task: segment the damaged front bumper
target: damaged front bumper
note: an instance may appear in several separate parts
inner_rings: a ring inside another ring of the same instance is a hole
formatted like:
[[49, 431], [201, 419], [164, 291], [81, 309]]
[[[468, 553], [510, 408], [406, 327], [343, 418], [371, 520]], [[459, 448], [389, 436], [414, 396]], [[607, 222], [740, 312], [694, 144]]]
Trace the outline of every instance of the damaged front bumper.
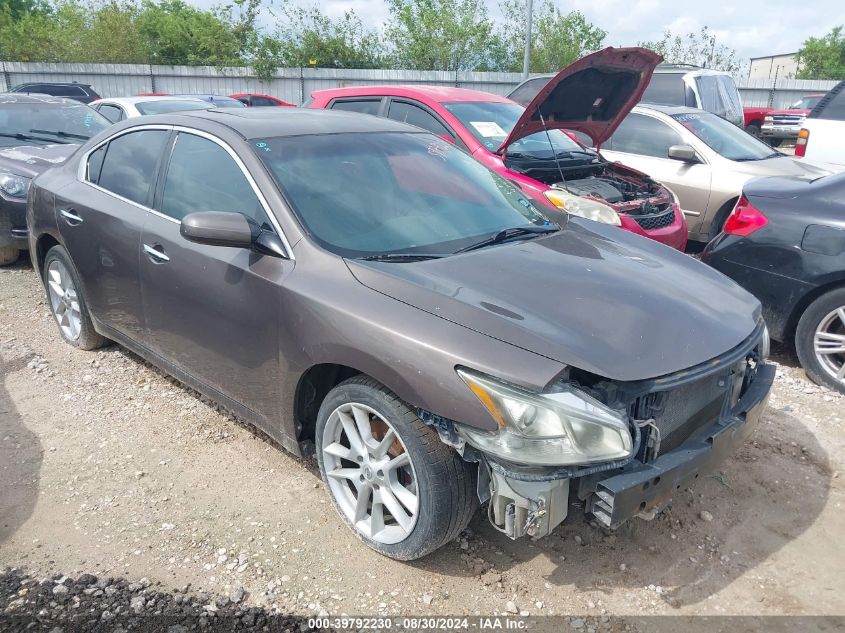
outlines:
[[524, 468], [482, 457], [479, 481], [479, 495], [482, 501], [489, 501], [488, 516], [495, 527], [513, 539], [524, 536], [539, 537], [546, 536], [566, 518], [571, 506], [578, 505], [605, 527], [614, 529], [632, 517], [651, 518], [669, 504], [675, 492], [692, 484], [695, 480], [716, 470], [723, 461], [740, 447], [756, 426], [765, 409], [775, 373], [775, 366], [760, 362], [756, 368], [754, 378], [732, 406], [725, 407], [714, 422], [699, 429], [680, 445], [645, 463], [639, 459], [634, 459], [623, 465], [607, 464], [581, 469]]

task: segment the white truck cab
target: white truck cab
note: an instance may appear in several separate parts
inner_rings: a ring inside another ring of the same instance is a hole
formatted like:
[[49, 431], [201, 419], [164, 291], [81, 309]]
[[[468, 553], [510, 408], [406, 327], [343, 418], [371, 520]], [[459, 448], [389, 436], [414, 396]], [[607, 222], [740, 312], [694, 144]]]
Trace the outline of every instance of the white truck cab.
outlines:
[[845, 81], [842, 81], [823, 97], [806, 118], [800, 131], [796, 143], [795, 156], [815, 165], [838, 172], [845, 171]]

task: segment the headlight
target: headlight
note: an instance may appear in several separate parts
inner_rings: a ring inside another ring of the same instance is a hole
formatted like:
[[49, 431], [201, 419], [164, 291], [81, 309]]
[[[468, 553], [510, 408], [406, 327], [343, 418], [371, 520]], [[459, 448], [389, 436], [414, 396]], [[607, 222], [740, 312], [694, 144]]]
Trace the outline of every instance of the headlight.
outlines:
[[32, 179], [21, 176], [4, 172], [0, 172], [0, 190], [9, 197], [25, 199]]
[[557, 207], [564, 210], [570, 214], [596, 221], [621, 227], [621, 220], [618, 214], [612, 208], [599, 202], [571, 194], [559, 189], [549, 189], [544, 192], [546, 198]]
[[611, 409], [592, 397], [572, 387], [564, 386], [552, 393], [534, 393], [465, 368], [456, 371], [489, 412], [499, 427], [494, 433], [458, 424], [455, 429], [470, 444], [482, 451], [512, 462], [533, 465], [574, 465], [616, 460], [629, 457], [634, 449], [625, 414]]
[[765, 116], [764, 118], [764, 122], [766, 123], [770, 123], [773, 122], [773, 117], [771, 116]]

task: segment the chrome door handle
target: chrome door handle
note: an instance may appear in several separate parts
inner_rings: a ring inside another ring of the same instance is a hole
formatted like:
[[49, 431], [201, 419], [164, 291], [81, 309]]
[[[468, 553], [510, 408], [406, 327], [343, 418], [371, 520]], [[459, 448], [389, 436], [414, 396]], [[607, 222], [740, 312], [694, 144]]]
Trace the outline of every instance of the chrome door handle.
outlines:
[[76, 214], [75, 210], [71, 208], [60, 209], [59, 213], [65, 220], [69, 225], [74, 226], [81, 224], [83, 222], [83, 218]]
[[143, 244], [143, 249], [150, 259], [156, 262], [160, 263], [169, 262], [170, 258], [168, 257], [160, 246], [151, 246], [147, 244]]

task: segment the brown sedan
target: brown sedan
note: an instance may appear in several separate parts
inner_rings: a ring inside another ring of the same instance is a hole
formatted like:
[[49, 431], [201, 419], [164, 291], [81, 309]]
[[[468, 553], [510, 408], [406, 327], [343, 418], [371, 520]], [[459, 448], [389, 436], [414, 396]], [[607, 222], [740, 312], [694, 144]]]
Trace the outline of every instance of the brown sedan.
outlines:
[[774, 372], [765, 360], [767, 337], [757, 301], [722, 275], [663, 245], [580, 217], [547, 216], [519, 190], [448, 142], [403, 123], [345, 113], [291, 109], [285, 111], [216, 109], [122, 121], [85, 144], [67, 163], [38, 177], [32, 185], [27, 215], [33, 257], [64, 340], [85, 350], [116, 341], [257, 425], [297, 455], [316, 450], [321, 472], [339, 514], [365, 543], [388, 556], [416, 559], [456, 537], [482, 501], [496, 527], [510, 537], [547, 535], [574, 507], [610, 527], [663, 509], [676, 489], [717, 465], [745, 439], [764, 409]]

